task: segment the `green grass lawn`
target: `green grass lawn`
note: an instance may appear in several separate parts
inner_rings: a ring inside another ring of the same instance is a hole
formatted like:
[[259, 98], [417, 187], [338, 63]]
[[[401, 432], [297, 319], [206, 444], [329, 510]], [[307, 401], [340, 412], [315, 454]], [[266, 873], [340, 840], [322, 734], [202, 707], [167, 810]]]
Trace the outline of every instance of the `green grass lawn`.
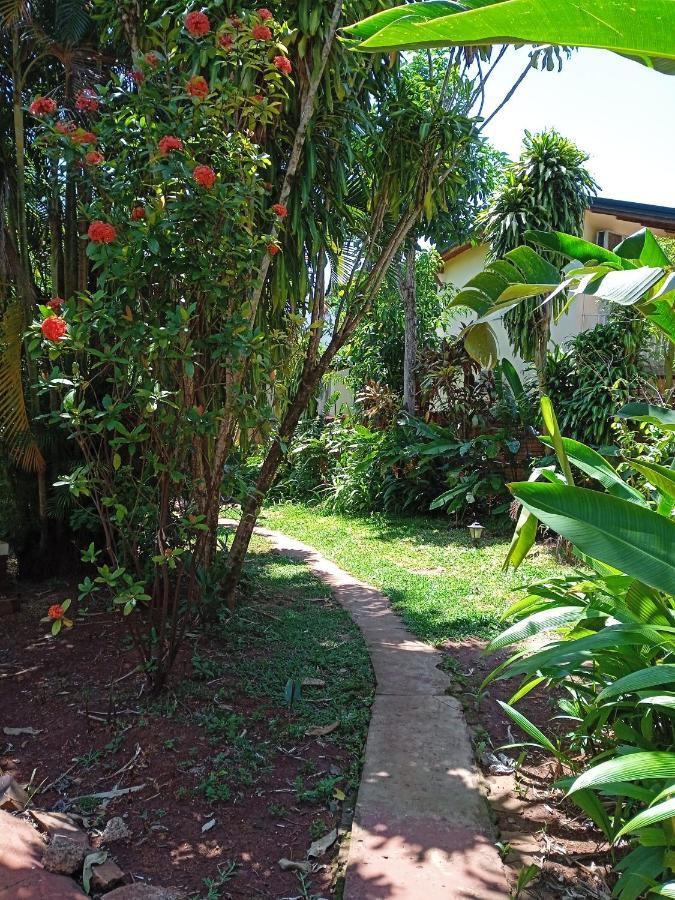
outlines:
[[510, 533], [491, 534], [487, 528], [479, 549], [472, 548], [466, 529], [454, 529], [441, 518], [407, 516], [373, 515], [367, 518], [333, 514], [319, 508], [292, 504], [280, 504], [266, 509], [260, 523], [308, 543], [355, 576], [374, 585], [387, 594], [411, 630], [420, 637], [434, 643], [470, 636], [485, 637], [496, 632], [501, 614], [518, 595], [517, 591], [525, 584], [572, 571], [571, 567], [560, 564], [551, 552], [540, 546], [534, 548], [517, 571], [502, 572], [502, 566], [510, 540]]

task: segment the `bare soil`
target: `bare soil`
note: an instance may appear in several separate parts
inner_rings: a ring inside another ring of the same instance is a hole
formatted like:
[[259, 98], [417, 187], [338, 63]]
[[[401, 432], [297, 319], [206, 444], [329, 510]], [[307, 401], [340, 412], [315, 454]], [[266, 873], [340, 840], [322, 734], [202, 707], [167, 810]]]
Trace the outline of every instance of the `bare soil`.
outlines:
[[[95, 611], [55, 640], [38, 621], [49, 605], [74, 594], [77, 586], [63, 582], [49, 587], [24, 585], [22, 611], [2, 616], [0, 653], [0, 773], [8, 773], [35, 789], [35, 807], [79, 813], [89, 828], [101, 828], [112, 816], [123, 816], [133, 834], [130, 841], [112, 846], [113, 856], [131, 879], [183, 889], [192, 897], [282, 898], [304, 896], [334, 898], [334, 864], [338, 844], [321, 859], [303, 888], [297, 872], [280, 870], [278, 859], [305, 860], [310, 841], [338, 825], [343, 814], [343, 791], [349, 794], [360, 764], [358, 739], [348, 746], [333, 737], [297, 735], [300, 713], [283, 706], [283, 685], [279, 702], [244, 689], [235, 664], [247, 648], [225, 642], [222, 636], [193, 635], [176, 665], [171, 689], [156, 701], [147, 696], [145, 677], [133, 672], [136, 660], [120, 632], [125, 628], [119, 616]], [[262, 671], [291, 649], [271, 640], [257, 645], [254, 656]], [[269, 620], [279, 619], [295, 602], [289, 597], [275, 596], [262, 613]], [[106, 801], [91, 799], [91, 794], [141, 785], [143, 789]], [[227, 660], [224, 674], [211, 678], [203, 660]], [[38, 729], [39, 735], [6, 736], [2, 727]], [[306, 692], [319, 709], [323, 692], [316, 686]], [[204, 726], [204, 715], [225, 724], [225, 731]], [[332, 600], [318, 597], [311, 602], [333, 608]], [[323, 674], [319, 663], [310, 670], [320, 680]], [[194, 654], [201, 660], [201, 672], [195, 671]], [[223, 797], [209, 797], [209, 789]], [[353, 702], [369, 703], [368, 697]]]

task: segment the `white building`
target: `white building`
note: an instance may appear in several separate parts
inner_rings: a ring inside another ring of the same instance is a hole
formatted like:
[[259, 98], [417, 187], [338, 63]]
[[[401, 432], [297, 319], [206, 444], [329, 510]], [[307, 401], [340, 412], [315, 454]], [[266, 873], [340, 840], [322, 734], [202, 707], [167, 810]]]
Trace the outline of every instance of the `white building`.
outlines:
[[[583, 238], [611, 250], [626, 237], [647, 226], [655, 235], [675, 237], [675, 209], [671, 208], [596, 197], [585, 215]], [[447, 249], [442, 255], [444, 266], [439, 278], [441, 282], [451, 284], [458, 289], [464, 287], [468, 281], [484, 269], [488, 262], [488, 245], [467, 243]], [[551, 345], [560, 345], [582, 331], [590, 329], [604, 320], [606, 313], [595, 297], [583, 295], [575, 301], [557, 323], [551, 325]], [[512, 352], [502, 320], [491, 322], [498, 341], [500, 358], [506, 356], [522, 371], [526, 364]]]

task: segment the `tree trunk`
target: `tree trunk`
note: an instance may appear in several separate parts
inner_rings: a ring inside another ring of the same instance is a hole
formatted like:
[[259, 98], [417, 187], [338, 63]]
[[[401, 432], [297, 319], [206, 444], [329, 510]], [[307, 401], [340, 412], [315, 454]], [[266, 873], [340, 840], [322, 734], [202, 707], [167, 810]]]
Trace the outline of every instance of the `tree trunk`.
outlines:
[[411, 415], [415, 415], [417, 406], [416, 399], [417, 390], [416, 375], [418, 351], [417, 340], [416, 276], [416, 248], [414, 240], [407, 248], [405, 256], [405, 269], [402, 289], [405, 317], [404, 345], [403, 384], [403, 396], [405, 409]]

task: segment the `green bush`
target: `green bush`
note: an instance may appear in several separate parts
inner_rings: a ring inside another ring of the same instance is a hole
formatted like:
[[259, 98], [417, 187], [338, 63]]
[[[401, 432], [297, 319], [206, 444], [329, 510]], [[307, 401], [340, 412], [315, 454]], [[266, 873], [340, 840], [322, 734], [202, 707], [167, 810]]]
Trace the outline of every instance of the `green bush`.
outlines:
[[323, 502], [338, 512], [401, 511], [424, 512], [438, 508], [462, 518], [506, 512], [509, 504], [505, 483], [514, 477], [521, 442], [504, 429], [463, 440], [457, 438], [454, 429], [402, 416], [387, 428], [371, 430], [355, 422], [314, 420], [296, 439], [274, 490], [273, 498], [309, 502]]
[[648, 374], [641, 350], [646, 328], [644, 320], [635, 313], [630, 312], [613, 316], [610, 321], [580, 333], [548, 356], [546, 368], [546, 379], [548, 394], [559, 413], [561, 430], [570, 437], [596, 445], [609, 444], [612, 440], [612, 416], [625, 404], [638, 395], [640, 384]]

